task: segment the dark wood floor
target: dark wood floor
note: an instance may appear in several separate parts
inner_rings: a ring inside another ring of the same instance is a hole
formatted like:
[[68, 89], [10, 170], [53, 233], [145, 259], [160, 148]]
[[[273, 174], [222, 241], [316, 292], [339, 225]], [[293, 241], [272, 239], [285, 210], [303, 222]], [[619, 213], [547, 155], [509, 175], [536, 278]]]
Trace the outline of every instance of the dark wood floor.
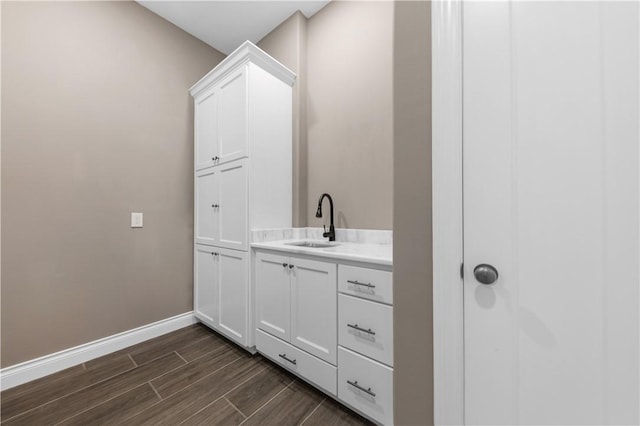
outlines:
[[361, 425], [370, 423], [258, 355], [252, 356], [201, 325], [193, 325], [48, 376], [2, 392], [0, 413], [2, 425], [75, 425], [116, 424], [139, 425], [143, 424], [230, 425]]

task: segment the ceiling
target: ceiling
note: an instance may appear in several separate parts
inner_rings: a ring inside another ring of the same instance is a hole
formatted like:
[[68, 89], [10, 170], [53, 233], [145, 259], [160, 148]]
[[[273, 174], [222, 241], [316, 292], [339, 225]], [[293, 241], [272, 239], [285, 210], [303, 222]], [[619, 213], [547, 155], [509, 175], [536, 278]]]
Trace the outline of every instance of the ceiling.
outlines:
[[206, 43], [224, 53], [229, 54], [243, 42], [249, 40], [256, 43], [299, 9], [308, 19], [331, 0], [295, 0], [282, 1], [260, 0], [246, 1], [242, 0], [220, 1], [154, 1], [138, 0], [138, 3]]

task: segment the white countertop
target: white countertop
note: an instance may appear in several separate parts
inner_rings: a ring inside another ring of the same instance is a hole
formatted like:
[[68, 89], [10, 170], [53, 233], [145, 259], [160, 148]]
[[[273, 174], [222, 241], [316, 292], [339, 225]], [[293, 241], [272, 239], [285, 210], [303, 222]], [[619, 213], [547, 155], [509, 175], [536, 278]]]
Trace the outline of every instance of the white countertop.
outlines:
[[328, 243], [328, 240], [312, 240], [290, 239], [284, 240], [257, 242], [251, 244], [252, 248], [273, 250], [290, 253], [301, 254], [341, 260], [346, 260], [392, 266], [392, 244], [378, 244], [335, 241], [330, 243], [332, 247], [320, 248], [314, 248], [291, 245], [288, 243], [295, 243], [305, 241], [311, 241], [321, 243]]

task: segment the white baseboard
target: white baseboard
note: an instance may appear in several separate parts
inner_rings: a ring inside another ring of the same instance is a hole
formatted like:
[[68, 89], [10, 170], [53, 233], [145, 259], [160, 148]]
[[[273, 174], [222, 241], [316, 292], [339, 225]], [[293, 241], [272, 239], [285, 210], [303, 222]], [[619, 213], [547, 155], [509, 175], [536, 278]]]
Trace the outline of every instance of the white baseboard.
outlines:
[[4, 368], [0, 370], [0, 387], [2, 391], [90, 360], [119, 350], [124, 348], [199, 322], [191, 311], [179, 315], [100, 339], [18, 364]]

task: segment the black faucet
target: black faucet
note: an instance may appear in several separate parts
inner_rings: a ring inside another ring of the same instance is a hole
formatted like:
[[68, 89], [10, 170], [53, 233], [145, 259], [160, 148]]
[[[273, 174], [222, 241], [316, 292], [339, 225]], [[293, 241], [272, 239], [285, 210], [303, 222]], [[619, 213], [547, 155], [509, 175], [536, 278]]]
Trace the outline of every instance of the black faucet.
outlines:
[[327, 193], [323, 193], [320, 198], [318, 203], [318, 207], [316, 213], [317, 218], [322, 218], [322, 203], [325, 197], [329, 198], [330, 206], [330, 227], [328, 232], [326, 232], [326, 227], [323, 225], [324, 230], [323, 237], [328, 237], [330, 241], [335, 241], [334, 215], [333, 202], [331, 196]]

